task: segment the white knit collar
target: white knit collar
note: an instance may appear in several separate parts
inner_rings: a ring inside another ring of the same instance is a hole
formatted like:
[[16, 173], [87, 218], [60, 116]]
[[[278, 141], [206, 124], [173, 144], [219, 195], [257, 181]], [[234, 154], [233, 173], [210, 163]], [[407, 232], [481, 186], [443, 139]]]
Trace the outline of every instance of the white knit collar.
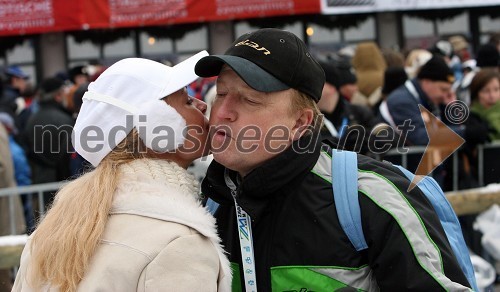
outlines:
[[131, 182], [144, 183], [152, 182], [165, 185], [180, 190], [181, 192], [189, 194], [197, 198], [199, 197], [199, 190], [198, 181], [182, 167], [175, 163], [170, 161], [158, 159], [146, 159], [138, 159], [125, 164], [121, 165], [119, 169], [120, 173], [120, 180], [125, 180], [130, 183]]

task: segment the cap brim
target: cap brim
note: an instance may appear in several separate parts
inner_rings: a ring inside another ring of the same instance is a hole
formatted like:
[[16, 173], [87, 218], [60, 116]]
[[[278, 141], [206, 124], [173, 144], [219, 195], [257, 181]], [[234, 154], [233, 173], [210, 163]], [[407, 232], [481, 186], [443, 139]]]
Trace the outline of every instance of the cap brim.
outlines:
[[252, 88], [258, 91], [265, 92], [272, 92], [285, 90], [290, 88], [290, 87], [257, 65], [241, 57], [228, 55], [212, 55], [214, 56], [203, 57], [196, 65], [195, 70], [196, 74], [202, 77], [208, 77], [217, 76], [220, 72], [224, 64], [227, 64], [233, 70]]
[[161, 90], [160, 99], [169, 95], [190, 84], [199, 78], [196, 74], [194, 70], [195, 66], [199, 60], [204, 57], [208, 56], [208, 52], [204, 50], [185, 60], [172, 67], [172, 76], [174, 76], [163, 90]]

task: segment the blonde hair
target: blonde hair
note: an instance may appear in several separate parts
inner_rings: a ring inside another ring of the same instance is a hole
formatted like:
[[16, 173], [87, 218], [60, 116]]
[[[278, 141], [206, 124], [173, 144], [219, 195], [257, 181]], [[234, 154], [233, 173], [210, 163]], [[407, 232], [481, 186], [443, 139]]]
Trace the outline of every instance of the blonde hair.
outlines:
[[75, 291], [79, 283], [83, 278], [90, 261], [96, 249], [108, 219], [108, 214], [111, 207], [118, 180], [118, 167], [135, 159], [144, 158], [145, 146], [139, 138], [135, 128], [113, 151], [108, 154], [94, 170], [85, 174], [66, 185], [58, 191], [53, 205], [39, 225], [32, 236], [31, 249], [32, 264], [28, 268], [28, 282], [37, 290], [46, 285], [57, 288], [61, 291]]
[[311, 126], [313, 127], [313, 131], [316, 132], [322, 127], [323, 123], [323, 115], [320, 111], [318, 107], [316, 102], [310, 97], [306, 94], [294, 89], [291, 91], [293, 92], [291, 102], [291, 112], [292, 114], [303, 109], [313, 109], [313, 122]]

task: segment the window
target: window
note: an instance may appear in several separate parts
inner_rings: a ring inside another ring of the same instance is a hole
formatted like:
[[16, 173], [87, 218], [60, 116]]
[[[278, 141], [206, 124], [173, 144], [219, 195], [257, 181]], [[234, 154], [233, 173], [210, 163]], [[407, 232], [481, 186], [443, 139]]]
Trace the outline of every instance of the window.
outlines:
[[490, 35], [488, 34], [495, 33], [499, 33], [500, 31], [500, 18], [496, 18], [492, 19], [491, 17], [487, 16], [481, 16], [479, 19], [480, 41], [481, 45], [489, 41]]
[[435, 23], [437, 23], [437, 31], [440, 36], [446, 36], [460, 34], [465, 35], [463, 34], [468, 34], [469, 28], [469, 13], [465, 12], [451, 19], [443, 20], [439, 20]]
[[356, 26], [353, 26], [346, 29], [338, 28], [329, 29], [313, 23], [308, 24], [307, 31], [309, 38], [309, 44], [311, 53], [321, 58], [328, 56], [333, 52], [337, 52], [343, 48], [347, 48], [345, 54], [353, 54], [352, 47], [357, 43], [367, 41], [376, 41], [376, 28], [375, 17], [372, 15], [365, 15], [366, 19]]
[[99, 60], [105, 65], [109, 65], [122, 58], [133, 57], [137, 56], [157, 60], [168, 60], [176, 62], [180, 55], [189, 55], [208, 48], [208, 34], [206, 25], [201, 28], [188, 32], [180, 39], [176, 40], [165, 38], [156, 38], [143, 31], [130, 30], [130, 34], [111, 43], [106, 44], [102, 46], [93, 44], [89, 40], [78, 44], [71, 35], [67, 35], [66, 40], [68, 55], [68, 68], [78, 65], [86, 64], [91, 60]]
[[3, 65], [7, 66], [14, 65], [18, 65], [24, 72], [30, 76], [30, 82], [32, 82], [35, 86], [37, 82], [36, 69], [35, 57], [34, 40], [32, 39], [26, 39], [22, 44], [18, 45], [11, 50], [7, 51], [5, 60], [2, 60]]

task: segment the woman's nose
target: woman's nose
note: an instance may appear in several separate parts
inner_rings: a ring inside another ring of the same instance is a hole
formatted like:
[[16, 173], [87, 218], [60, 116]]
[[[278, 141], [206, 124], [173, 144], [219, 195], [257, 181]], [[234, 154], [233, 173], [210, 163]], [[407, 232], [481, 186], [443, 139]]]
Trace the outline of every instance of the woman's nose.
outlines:
[[196, 99], [194, 99], [195, 107], [199, 110], [204, 114], [206, 113], [207, 108], [207, 104], [203, 101]]

